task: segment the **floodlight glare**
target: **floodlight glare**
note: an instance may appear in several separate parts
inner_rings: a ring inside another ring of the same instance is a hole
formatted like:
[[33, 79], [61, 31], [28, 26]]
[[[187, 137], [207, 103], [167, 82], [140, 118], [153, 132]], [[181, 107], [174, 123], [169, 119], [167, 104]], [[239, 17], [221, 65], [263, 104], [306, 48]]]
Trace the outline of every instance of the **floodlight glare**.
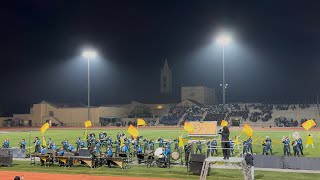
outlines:
[[86, 50], [82, 52], [82, 57], [89, 59], [92, 59], [97, 57], [97, 55], [96, 51], [92, 50]]
[[231, 37], [230, 36], [226, 34], [223, 34], [219, 36], [218, 35], [217, 42], [222, 45], [226, 45], [230, 43], [231, 41]]

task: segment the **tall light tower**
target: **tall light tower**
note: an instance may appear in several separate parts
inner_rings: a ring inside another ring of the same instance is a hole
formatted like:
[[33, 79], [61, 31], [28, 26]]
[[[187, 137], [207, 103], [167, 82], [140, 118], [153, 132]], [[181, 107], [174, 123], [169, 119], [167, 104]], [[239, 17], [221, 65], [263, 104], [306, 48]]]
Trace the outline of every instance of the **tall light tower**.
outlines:
[[95, 58], [97, 57], [97, 55], [96, 51], [95, 51], [91, 49], [87, 49], [89, 50], [84, 50], [82, 53], [82, 57], [83, 57], [87, 60], [88, 64], [88, 95], [87, 99], [88, 97], [88, 103], [87, 101], [88, 105], [87, 107], [88, 109], [88, 120], [92, 120], [90, 118], [90, 61]]
[[231, 41], [231, 37], [227, 34], [222, 34], [218, 36], [217, 41], [220, 44], [218, 45], [222, 45], [222, 53], [223, 69], [223, 80], [222, 84], [223, 96], [223, 108], [225, 108], [225, 90], [227, 85], [225, 83], [225, 62], [224, 58], [225, 54], [224, 56], [225, 46], [228, 45]]

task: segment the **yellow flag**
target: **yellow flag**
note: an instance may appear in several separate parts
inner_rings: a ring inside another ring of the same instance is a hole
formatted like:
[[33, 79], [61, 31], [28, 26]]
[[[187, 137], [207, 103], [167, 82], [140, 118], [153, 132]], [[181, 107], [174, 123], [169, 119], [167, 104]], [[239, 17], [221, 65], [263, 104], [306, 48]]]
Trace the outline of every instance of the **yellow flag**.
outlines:
[[145, 119], [138, 118], [137, 122], [137, 126], [145, 126], [146, 124], [147, 123], [143, 120]]
[[130, 125], [127, 131], [133, 138], [137, 138], [139, 136], [139, 132], [138, 131], [134, 126]]
[[49, 127], [49, 123], [45, 123], [40, 129], [41, 133], [44, 134], [45, 132]]
[[311, 127], [316, 126], [316, 122], [315, 124], [314, 120], [309, 120], [305, 121], [302, 125], [303, 128], [304, 126], [304, 129], [308, 131]]
[[245, 124], [243, 128], [243, 132], [245, 133], [250, 137], [251, 137], [253, 133], [253, 129], [251, 128], [252, 127], [247, 124]]
[[178, 145], [179, 147], [183, 147], [184, 146], [182, 137], [179, 137], [178, 140]]
[[92, 125], [91, 121], [89, 120], [85, 121], [84, 124], [85, 128], [91, 127]]
[[221, 121], [221, 126], [228, 126], [228, 122], [224, 120]]
[[237, 134], [235, 140], [235, 145], [239, 145], [239, 138]]
[[185, 122], [184, 126], [184, 130], [188, 131], [188, 133], [190, 133], [194, 132], [194, 128], [192, 124], [188, 122]]

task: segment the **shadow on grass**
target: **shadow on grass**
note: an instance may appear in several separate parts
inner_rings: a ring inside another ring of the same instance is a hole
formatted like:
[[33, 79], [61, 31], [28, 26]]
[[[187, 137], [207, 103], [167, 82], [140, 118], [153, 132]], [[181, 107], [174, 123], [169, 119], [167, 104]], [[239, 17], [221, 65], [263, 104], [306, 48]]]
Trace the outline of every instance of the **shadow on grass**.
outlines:
[[255, 179], [261, 179], [265, 176], [263, 174], [259, 174], [255, 176]]

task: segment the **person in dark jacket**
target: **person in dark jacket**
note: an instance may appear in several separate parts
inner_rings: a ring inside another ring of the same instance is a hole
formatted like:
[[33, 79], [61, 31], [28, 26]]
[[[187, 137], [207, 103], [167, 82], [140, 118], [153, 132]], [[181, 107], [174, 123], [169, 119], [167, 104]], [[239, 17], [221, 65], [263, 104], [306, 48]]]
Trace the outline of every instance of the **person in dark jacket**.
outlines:
[[229, 159], [230, 155], [230, 148], [229, 150], [230, 146], [229, 137], [230, 133], [228, 128], [229, 127], [225, 126], [223, 128], [219, 130], [219, 134], [221, 135], [221, 144], [224, 158], [223, 158], [224, 160]]
[[247, 167], [249, 170], [250, 175], [251, 173], [251, 180], [254, 180], [254, 159], [250, 151], [249, 150], [245, 157], [246, 165], [247, 163]]

